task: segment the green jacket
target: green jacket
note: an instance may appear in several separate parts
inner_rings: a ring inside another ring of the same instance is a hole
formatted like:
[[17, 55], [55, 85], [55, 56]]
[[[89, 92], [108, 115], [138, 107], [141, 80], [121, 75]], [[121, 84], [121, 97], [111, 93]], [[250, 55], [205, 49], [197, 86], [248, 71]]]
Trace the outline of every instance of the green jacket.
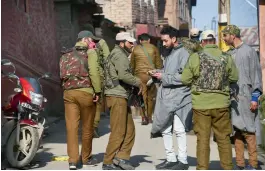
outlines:
[[[112, 66], [110, 69], [110, 73], [112, 80], [119, 80], [120, 83], [124, 83], [129, 86], [134, 86], [139, 87], [141, 82], [140, 83], [140, 79], [132, 75], [132, 67], [131, 69], [129, 58], [128, 60], [129, 53], [117, 45], [115, 45], [114, 49], [111, 51], [110, 56], [111, 57], [110, 61], [114, 65], [110, 65]], [[118, 86], [108, 89], [109, 88], [105, 87], [105, 95], [108, 96], [115, 96], [127, 98], [128, 97], [128, 93], [126, 89], [123, 86], [119, 85]]]
[[[229, 107], [230, 103], [230, 95], [229, 91], [225, 92], [197, 92], [195, 89], [195, 85], [193, 84], [199, 76], [200, 72], [200, 58], [198, 54], [199, 53], [195, 53], [190, 56], [190, 57], [183, 71], [181, 79], [182, 79], [183, 84], [192, 86], [191, 92], [192, 94], [192, 104], [194, 109], [212, 109]], [[228, 79], [230, 83], [235, 82], [237, 82], [238, 78], [238, 72], [236, 67], [231, 56], [227, 55], [228, 59], [227, 60], [226, 70], [228, 74]], [[222, 51], [215, 45], [206, 45], [203, 49], [203, 51], [217, 58], [221, 55]]]
[[[86, 88], [76, 89], [79, 90], [84, 91], [90, 93], [90, 94], [99, 93], [101, 92], [101, 88], [100, 73], [98, 67], [99, 69], [98, 61], [98, 57], [97, 53], [95, 49], [90, 49], [87, 51], [88, 57], [88, 62], [89, 72], [89, 76], [91, 80], [92, 87], [90, 88]], [[87, 46], [87, 45], [81, 42], [77, 42], [75, 46]]]
[[100, 41], [98, 43], [99, 47], [97, 49], [98, 57], [99, 69], [101, 78], [105, 77], [104, 76], [103, 68], [102, 68], [100, 60], [101, 61], [102, 59], [100, 58], [107, 58], [109, 56], [110, 52], [109, 48], [107, 44], [104, 39], [100, 39]]

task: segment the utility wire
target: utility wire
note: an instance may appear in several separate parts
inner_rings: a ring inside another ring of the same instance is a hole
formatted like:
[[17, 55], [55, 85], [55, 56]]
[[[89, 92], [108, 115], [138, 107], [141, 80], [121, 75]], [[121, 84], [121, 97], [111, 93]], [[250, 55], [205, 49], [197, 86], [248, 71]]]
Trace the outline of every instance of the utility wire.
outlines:
[[253, 3], [248, 0], [245, 0], [248, 4], [257, 10], [257, 8]]

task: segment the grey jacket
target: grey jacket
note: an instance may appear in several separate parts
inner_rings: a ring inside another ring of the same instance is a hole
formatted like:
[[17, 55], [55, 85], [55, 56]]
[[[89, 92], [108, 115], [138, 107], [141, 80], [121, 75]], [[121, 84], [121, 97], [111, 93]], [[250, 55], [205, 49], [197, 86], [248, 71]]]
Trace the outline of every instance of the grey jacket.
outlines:
[[180, 116], [177, 111], [185, 107], [189, 107], [188, 111], [191, 111], [191, 105], [186, 105], [191, 103], [191, 92], [190, 88], [182, 84], [181, 79], [181, 74], [184, 67], [187, 62], [189, 57], [189, 53], [184, 49], [182, 45], [180, 45], [172, 50], [171, 54], [165, 58], [164, 67], [162, 71], [162, 75], [161, 84], [158, 89], [155, 108], [154, 113], [154, 120], [151, 133], [156, 134], [163, 132], [169, 124], [173, 123], [173, 118], [174, 114], [178, 115], [184, 125], [185, 125], [186, 131], [190, 131], [192, 126], [192, 116], [191, 112], [188, 112], [181, 116]]
[[247, 45], [243, 43], [243, 44], [229, 52], [232, 56], [234, 60], [238, 70], [239, 74], [239, 79], [236, 85], [231, 85], [232, 88], [236, 90], [238, 97], [239, 101], [233, 100], [231, 102], [232, 122], [233, 126], [240, 130], [250, 132], [255, 132], [256, 128], [255, 127], [255, 119], [257, 115], [257, 111], [253, 113], [250, 109], [252, 94], [256, 89], [262, 92], [262, 79], [261, 68], [257, 54], [254, 49]]

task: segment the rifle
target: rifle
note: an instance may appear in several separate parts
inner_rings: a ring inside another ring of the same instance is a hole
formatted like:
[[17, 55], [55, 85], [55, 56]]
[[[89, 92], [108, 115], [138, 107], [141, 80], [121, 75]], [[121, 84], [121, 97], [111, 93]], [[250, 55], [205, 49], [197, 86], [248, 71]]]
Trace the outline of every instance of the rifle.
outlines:
[[230, 89], [230, 96], [232, 96], [238, 103], [239, 101], [239, 99], [237, 95], [236, 90], [235, 90], [231, 88]]

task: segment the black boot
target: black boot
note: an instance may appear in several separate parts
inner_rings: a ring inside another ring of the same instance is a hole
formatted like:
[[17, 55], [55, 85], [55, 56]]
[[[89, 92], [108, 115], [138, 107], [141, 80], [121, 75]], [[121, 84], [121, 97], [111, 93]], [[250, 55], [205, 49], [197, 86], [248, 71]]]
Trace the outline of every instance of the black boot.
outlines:
[[146, 117], [142, 117], [142, 121], [141, 125], [148, 125], [148, 119]]
[[189, 166], [188, 164], [185, 164], [179, 161], [178, 161], [176, 165], [172, 167], [172, 170], [188, 170]]
[[95, 166], [99, 163], [97, 159], [94, 157], [90, 157], [86, 163], [83, 163], [83, 165], [88, 165]]
[[113, 164], [103, 164], [102, 166], [102, 170], [121, 170], [121, 168], [117, 166], [116, 166]]
[[122, 159], [115, 157], [113, 160], [113, 162], [115, 165], [120, 167], [124, 170], [135, 170], [134, 166], [132, 166], [132, 164], [127, 160]]
[[176, 162], [168, 162], [166, 159], [165, 161], [157, 165], [156, 164], [156, 169], [159, 170], [172, 170], [170, 169], [178, 163]]
[[100, 137], [99, 132], [97, 127], [94, 127], [94, 133], [93, 138], [99, 138]]
[[245, 167], [241, 166], [237, 166], [233, 169], [236, 170], [245, 170]]

